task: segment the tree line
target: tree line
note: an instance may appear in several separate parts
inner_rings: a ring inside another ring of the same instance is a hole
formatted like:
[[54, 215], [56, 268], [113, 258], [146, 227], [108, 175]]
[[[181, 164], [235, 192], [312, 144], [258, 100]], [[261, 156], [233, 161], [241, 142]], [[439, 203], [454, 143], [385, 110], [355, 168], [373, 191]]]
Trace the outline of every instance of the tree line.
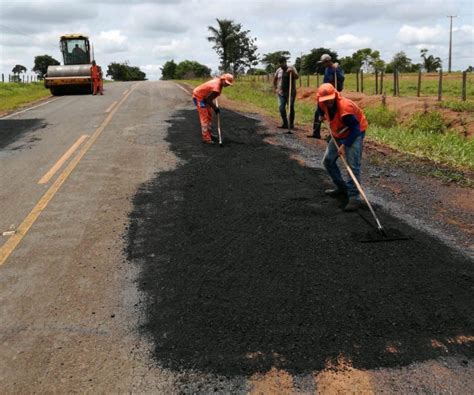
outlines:
[[[284, 50], [268, 53], [261, 56], [257, 53], [256, 37], [252, 37], [250, 31], [243, 29], [242, 25], [231, 20], [225, 19], [216, 19], [216, 26], [208, 26], [209, 35], [207, 39], [212, 45], [220, 61], [219, 72], [230, 72], [234, 74], [266, 74], [275, 72], [278, 67], [278, 60], [282, 57], [289, 59], [291, 55], [290, 51]], [[320, 59], [322, 54], [329, 54], [334, 62], [338, 63], [345, 73], [350, 73], [362, 70], [366, 72], [376, 71], [384, 71], [391, 74], [394, 70], [401, 72], [414, 72], [422, 70], [429, 72], [436, 71], [442, 67], [442, 62], [440, 58], [428, 53], [428, 49], [420, 49], [420, 62], [414, 62], [402, 51], [395, 54], [389, 63], [381, 59], [379, 51], [368, 48], [359, 49], [351, 55], [339, 58], [337, 52], [323, 47], [313, 49], [308, 53], [296, 58], [294, 64], [299, 72], [306, 75], [324, 72], [322, 65], [317, 63]], [[177, 65], [172, 61], [165, 63], [163, 70], [163, 79], [182, 78], [182, 73], [173, 74], [173, 70], [177, 70]], [[191, 70], [188, 74], [198, 77], [197, 70]], [[263, 64], [264, 68], [256, 68], [259, 63]], [[472, 71], [473, 67], [469, 66], [468, 71]]]

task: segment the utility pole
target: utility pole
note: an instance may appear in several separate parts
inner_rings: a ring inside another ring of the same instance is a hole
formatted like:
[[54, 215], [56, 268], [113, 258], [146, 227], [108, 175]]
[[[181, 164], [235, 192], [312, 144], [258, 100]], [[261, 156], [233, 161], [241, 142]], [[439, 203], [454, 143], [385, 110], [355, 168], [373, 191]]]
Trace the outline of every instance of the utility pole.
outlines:
[[450, 18], [450, 30], [449, 49], [449, 58], [448, 69], [448, 73], [451, 73], [452, 55], [452, 23], [453, 18], [458, 17], [454, 15], [451, 15], [446, 17]]

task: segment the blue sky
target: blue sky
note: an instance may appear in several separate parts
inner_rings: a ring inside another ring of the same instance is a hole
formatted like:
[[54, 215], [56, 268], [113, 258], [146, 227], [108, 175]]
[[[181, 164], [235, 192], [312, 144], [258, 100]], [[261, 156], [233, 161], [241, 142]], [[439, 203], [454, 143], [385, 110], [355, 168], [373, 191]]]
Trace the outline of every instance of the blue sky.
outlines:
[[290, 50], [293, 60], [313, 48], [324, 47], [337, 51], [340, 56], [350, 55], [358, 49], [368, 47], [380, 51], [382, 59], [388, 62], [396, 52], [403, 51], [415, 62], [420, 62], [419, 53], [421, 48], [428, 48], [430, 53], [443, 59], [443, 69], [448, 68], [449, 21], [446, 15], [458, 15], [453, 21], [453, 70], [465, 69], [469, 65], [474, 65], [474, 0], [418, 0], [345, 0], [317, 1], [299, 0], [280, 2], [276, 0], [202, 1], [159, 0], [155, 1], [109, 0], [98, 1], [86, 0], [57, 1], [53, 0], [13, 1], [0, 0], [0, 72], [8, 73], [16, 63], [31, 69], [35, 55], [48, 54], [62, 61], [58, 47], [58, 39], [61, 34], [79, 32], [89, 35], [94, 44], [97, 62], [104, 66], [113, 61], [127, 61], [145, 71], [150, 79], [160, 78], [160, 66], [172, 58], [177, 62], [187, 59], [196, 60], [216, 70], [220, 62], [207, 39], [207, 26], [216, 25], [215, 18], [233, 19], [256, 36], [260, 54], [281, 50]]

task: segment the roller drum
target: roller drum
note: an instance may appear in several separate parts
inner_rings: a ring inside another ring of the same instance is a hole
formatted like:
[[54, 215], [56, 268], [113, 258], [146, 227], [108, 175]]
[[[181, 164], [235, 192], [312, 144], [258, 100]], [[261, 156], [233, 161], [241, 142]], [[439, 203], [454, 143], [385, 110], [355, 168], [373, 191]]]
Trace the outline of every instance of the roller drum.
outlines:
[[91, 64], [82, 64], [80, 65], [69, 65], [63, 66], [65, 65], [55, 66], [49, 66], [47, 70], [47, 76], [52, 78], [57, 77], [81, 77], [90, 76], [90, 70]]

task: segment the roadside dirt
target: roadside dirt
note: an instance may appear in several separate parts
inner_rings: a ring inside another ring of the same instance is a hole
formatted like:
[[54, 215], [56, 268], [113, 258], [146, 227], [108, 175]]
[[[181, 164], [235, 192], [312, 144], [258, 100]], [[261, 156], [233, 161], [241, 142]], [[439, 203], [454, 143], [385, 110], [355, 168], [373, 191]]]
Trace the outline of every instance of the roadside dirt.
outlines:
[[[397, 112], [399, 121], [403, 124], [409, 121], [414, 113], [435, 110], [441, 113], [447, 127], [455, 131], [465, 137], [472, 138], [474, 135], [474, 115], [470, 112], [457, 112], [441, 107], [436, 97], [399, 97], [387, 96], [385, 100], [388, 108]], [[354, 101], [362, 108], [372, 107], [382, 104], [382, 95], [366, 95], [362, 93], [344, 91], [342, 95]], [[315, 88], [298, 88], [297, 99], [306, 102], [315, 103]]]

